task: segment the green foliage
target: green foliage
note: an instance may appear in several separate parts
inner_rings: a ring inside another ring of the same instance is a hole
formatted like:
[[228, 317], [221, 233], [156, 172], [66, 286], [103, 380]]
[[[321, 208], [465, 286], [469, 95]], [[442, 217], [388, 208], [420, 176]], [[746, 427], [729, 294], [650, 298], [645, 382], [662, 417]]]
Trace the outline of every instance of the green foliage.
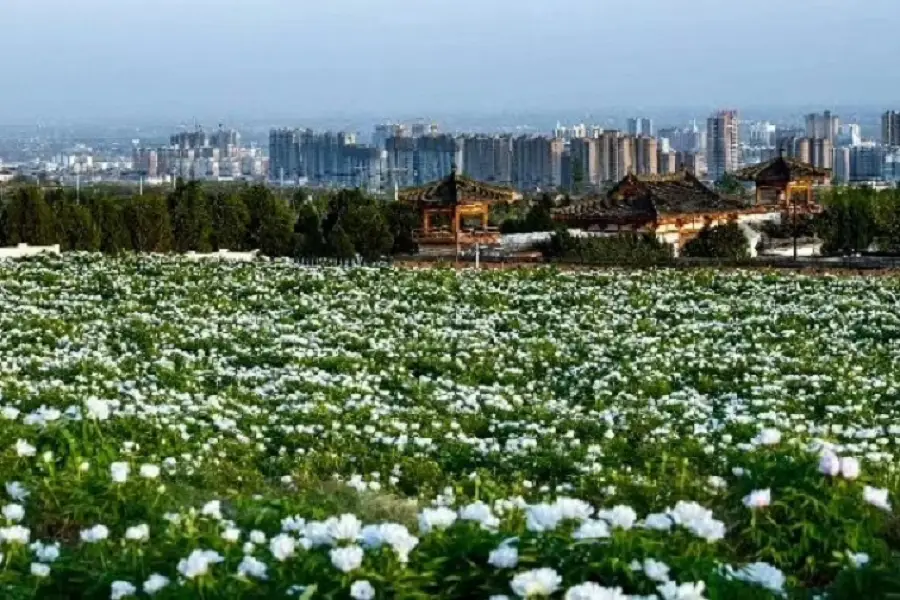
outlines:
[[99, 230], [99, 248], [102, 252], [113, 254], [132, 249], [131, 240], [131, 233], [125, 218], [125, 209], [126, 201], [121, 201], [104, 194], [90, 199], [88, 206], [93, 220]]
[[168, 198], [168, 208], [170, 216], [175, 251], [184, 253], [189, 251], [204, 252], [209, 252], [212, 248], [211, 240], [213, 228], [207, 199], [198, 182], [193, 181], [185, 185], [180, 182]]
[[172, 228], [165, 198], [156, 194], [146, 194], [133, 198], [125, 207], [124, 216], [127, 224], [131, 242], [131, 248], [139, 252], [168, 252], [172, 250], [173, 242]]
[[250, 220], [250, 212], [239, 194], [233, 193], [213, 195], [210, 199], [210, 209], [212, 224], [211, 244], [217, 250], [225, 249], [239, 251], [249, 249], [246, 245]]
[[519, 219], [513, 218], [505, 220], [501, 226], [501, 232], [506, 234], [540, 232], [554, 231], [556, 225], [552, 218], [553, 201], [549, 194], [543, 194], [537, 201], [533, 202], [524, 218]]
[[393, 246], [390, 251], [391, 254], [415, 254], [418, 250], [418, 245], [414, 237], [414, 232], [419, 226], [419, 215], [412, 207], [396, 202], [391, 202], [384, 205], [388, 226], [393, 239]]
[[4, 208], [3, 230], [3, 237], [6, 243], [12, 245], [23, 243], [41, 246], [57, 243], [55, 216], [41, 189], [35, 186], [20, 187], [13, 193], [11, 198]]
[[297, 221], [294, 229], [297, 241], [297, 255], [303, 257], [316, 257], [321, 256], [326, 253], [325, 241], [321, 227], [321, 217], [312, 203], [305, 203], [299, 206], [299, 212]]
[[626, 266], [649, 266], [666, 264], [671, 261], [673, 255], [671, 246], [661, 242], [654, 236], [649, 234], [625, 233], [612, 236], [596, 236], [574, 237], [565, 229], [558, 229], [548, 241], [540, 245], [540, 250], [546, 258], [585, 263], [610, 264]]
[[355, 257], [356, 253], [353, 243], [350, 237], [339, 223], [330, 230], [326, 239], [326, 251], [329, 256], [343, 260], [347, 260]]
[[295, 221], [287, 203], [274, 195], [271, 189], [263, 185], [255, 185], [243, 190], [242, 198], [249, 211], [249, 223], [247, 231], [247, 246], [253, 248], [258, 248], [264, 254], [270, 256], [292, 256], [295, 248], [294, 229]]
[[683, 247], [682, 255], [687, 257], [706, 258], [716, 258], [732, 260], [742, 260], [750, 258], [749, 245], [747, 237], [735, 222], [713, 227], [706, 227]]
[[863, 251], [869, 248], [878, 233], [875, 217], [875, 192], [866, 189], [856, 190], [846, 189], [834, 189], [823, 201], [825, 209], [816, 222], [816, 231], [823, 241], [822, 249], [823, 253], [843, 253]]
[[89, 207], [82, 204], [77, 204], [70, 194], [66, 194], [53, 203], [57, 231], [55, 239], [59, 241], [62, 250], [99, 251], [101, 246], [101, 233], [100, 228], [95, 222]]
[[715, 189], [720, 193], [729, 196], [735, 196], [744, 198], [748, 196], [747, 188], [732, 173], [726, 172], [719, 180], [715, 182]]

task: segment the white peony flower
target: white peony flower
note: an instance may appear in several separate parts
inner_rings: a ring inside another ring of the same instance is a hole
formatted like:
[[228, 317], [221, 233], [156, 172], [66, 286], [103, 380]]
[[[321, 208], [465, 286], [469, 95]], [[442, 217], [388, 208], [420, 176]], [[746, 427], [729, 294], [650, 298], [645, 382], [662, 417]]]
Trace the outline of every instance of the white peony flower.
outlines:
[[157, 479], [160, 474], [160, 467], [156, 465], [150, 464], [144, 464], [140, 467], [139, 472], [140, 476], [147, 479]]
[[136, 526], [128, 527], [125, 533], [125, 540], [143, 542], [148, 540], [150, 533], [148, 524], [141, 524]]
[[590, 519], [581, 523], [579, 527], [573, 532], [573, 538], [578, 540], [599, 539], [609, 538], [611, 534], [609, 527], [605, 521]]
[[182, 576], [191, 579], [205, 575], [208, 572], [210, 565], [222, 562], [225, 559], [216, 552], [211, 550], [195, 550], [185, 559], [181, 559], [177, 565], [177, 569]]
[[510, 584], [512, 591], [518, 596], [522, 598], [529, 598], [537, 596], [549, 596], [553, 594], [558, 590], [562, 583], [562, 578], [553, 568], [540, 568], [517, 574], [512, 580]]
[[330, 519], [327, 523], [328, 530], [327, 531], [330, 538], [337, 541], [349, 541], [354, 542], [359, 539], [362, 524], [356, 516], [352, 514], [344, 514], [336, 519]]
[[586, 582], [569, 588], [564, 596], [564, 600], [629, 600], [629, 596], [624, 594], [621, 588], [607, 588], [593, 582]]
[[109, 530], [105, 525], [99, 524], [80, 532], [80, 539], [86, 543], [95, 543], [107, 539], [109, 535]]
[[168, 578], [160, 574], [154, 573], [144, 582], [142, 587], [143, 591], [149, 595], [154, 595], [168, 585], [170, 581]]
[[703, 594], [705, 587], [705, 582], [695, 582], [678, 584], [674, 581], [670, 581], [657, 587], [659, 594], [662, 600], [707, 600]]
[[30, 492], [25, 488], [21, 482], [15, 481], [5, 483], [5, 488], [7, 493], [13, 501], [22, 502], [30, 495]]
[[754, 490], [748, 495], [744, 497], [742, 501], [745, 506], [752, 509], [767, 507], [771, 504], [771, 493], [770, 489], [764, 489], [762, 490]]
[[330, 556], [333, 566], [344, 573], [350, 572], [360, 567], [364, 557], [364, 551], [359, 545], [351, 545], [346, 547], [335, 548], [330, 551]]
[[7, 504], [2, 509], [2, 514], [7, 521], [14, 522], [19, 522], [25, 517], [25, 509], [19, 504]]
[[670, 568], [664, 563], [650, 558], [646, 558], [643, 563], [642, 568], [643, 571], [648, 578], [657, 582], [662, 583], [669, 581], [669, 574]]
[[780, 595], [784, 592], [785, 576], [778, 568], [763, 562], [758, 562], [747, 565], [733, 574], [736, 579], [761, 586], [772, 592]]
[[883, 510], [890, 512], [891, 510], [891, 505], [888, 499], [888, 490], [884, 489], [865, 486], [863, 492], [863, 497], [866, 502]]
[[518, 550], [514, 547], [502, 545], [489, 553], [488, 563], [498, 569], [508, 569], [516, 567], [518, 563]]
[[841, 475], [845, 478], [851, 480], [858, 478], [860, 474], [860, 464], [858, 459], [851, 457], [844, 457], [840, 459], [840, 467]]
[[44, 544], [39, 541], [35, 541], [30, 545], [30, 549], [34, 552], [38, 561], [45, 563], [52, 563], [60, 556], [60, 544], [57, 542], [50, 544]]
[[245, 555], [238, 567], [237, 572], [239, 576], [253, 578], [263, 580], [267, 580], [267, 565], [261, 561], [249, 555]]
[[373, 600], [375, 597], [375, 590], [368, 580], [360, 580], [353, 583], [350, 588], [350, 595], [355, 600]]
[[36, 577], [43, 578], [49, 576], [50, 572], [50, 567], [45, 564], [35, 562], [30, 564], [30, 571], [32, 575]]
[[6, 527], [0, 528], [0, 542], [3, 542], [11, 544], [28, 544], [30, 537], [30, 530], [27, 528], [20, 525], [14, 525]]
[[839, 457], [832, 452], [826, 451], [821, 455], [819, 463], [819, 471], [827, 476], [834, 477], [840, 472], [840, 466], [841, 462]]
[[296, 547], [296, 542], [294, 538], [286, 534], [279, 534], [270, 540], [269, 548], [271, 553], [275, 559], [281, 562], [294, 555]]
[[130, 470], [130, 465], [126, 462], [113, 462], [110, 466], [110, 471], [112, 479], [115, 483], [124, 483], [127, 481]]
[[454, 511], [445, 507], [439, 507], [435, 508], [427, 508], [423, 509], [418, 518], [419, 528], [422, 533], [429, 533], [435, 529], [442, 530], [452, 525], [457, 520], [457, 513]]
[[89, 418], [95, 419], [99, 421], [103, 421], [109, 418], [110, 413], [109, 402], [94, 397], [86, 399], [85, 406]]
[[128, 596], [134, 595], [137, 591], [136, 587], [131, 583], [124, 581], [114, 581], [111, 585], [111, 591], [110, 600], [119, 600]]
[[32, 457], [36, 455], [36, 448], [30, 444], [26, 440], [18, 439], [15, 445], [15, 449], [18, 457]]

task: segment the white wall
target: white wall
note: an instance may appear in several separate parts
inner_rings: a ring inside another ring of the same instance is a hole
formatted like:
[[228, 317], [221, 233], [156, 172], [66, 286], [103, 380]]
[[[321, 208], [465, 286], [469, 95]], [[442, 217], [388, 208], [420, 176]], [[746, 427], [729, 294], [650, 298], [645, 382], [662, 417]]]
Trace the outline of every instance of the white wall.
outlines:
[[0, 248], [0, 260], [5, 259], [12, 259], [38, 255], [43, 253], [54, 254], [60, 254], [60, 245], [44, 246], [30, 246], [26, 244], [20, 244], [15, 247]]

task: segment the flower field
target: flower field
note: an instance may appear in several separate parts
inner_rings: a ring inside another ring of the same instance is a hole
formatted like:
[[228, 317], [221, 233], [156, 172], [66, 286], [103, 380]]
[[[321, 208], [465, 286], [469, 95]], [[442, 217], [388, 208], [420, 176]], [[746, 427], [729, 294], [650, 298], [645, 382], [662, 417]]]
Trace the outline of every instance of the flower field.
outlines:
[[694, 271], [592, 272], [299, 268], [287, 262], [206, 264], [170, 258], [71, 256], [0, 264], [0, 599], [31, 598], [261, 598], [647, 599], [888, 598], [900, 593], [900, 522], [893, 511], [900, 500], [900, 281], [890, 278], [848, 278]]

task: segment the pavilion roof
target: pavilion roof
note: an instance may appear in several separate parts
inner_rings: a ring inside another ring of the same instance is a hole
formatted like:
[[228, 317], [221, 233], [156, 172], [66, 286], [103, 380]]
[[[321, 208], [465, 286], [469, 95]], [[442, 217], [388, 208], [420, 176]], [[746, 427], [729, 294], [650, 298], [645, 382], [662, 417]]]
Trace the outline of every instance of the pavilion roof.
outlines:
[[816, 181], [825, 179], [831, 176], [831, 170], [819, 168], [813, 165], [780, 155], [775, 158], [766, 162], [747, 167], [735, 173], [735, 177], [740, 180], [769, 183], [785, 183], [793, 181], [810, 180]]
[[427, 206], [451, 206], [481, 202], [513, 202], [517, 197], [515, 191], [510, 188], [483, 183], [460, 174], [454, 166], [448, 176], [442, 179], [420, 187], [406, 189], [398, 191], [398, 199], [402, 202]]
[[650, 221], [669, 215], [716, 212], [738, 209], [743, 207], [741, 200], [723, 197], [705, 185], [689, 172], [682, 170], [677, 173], [666, 175], [639, 175], [629, 174], [604, 196], [589, 198], [579, 203], [558, 209], [554, 214], [563, 219]]

